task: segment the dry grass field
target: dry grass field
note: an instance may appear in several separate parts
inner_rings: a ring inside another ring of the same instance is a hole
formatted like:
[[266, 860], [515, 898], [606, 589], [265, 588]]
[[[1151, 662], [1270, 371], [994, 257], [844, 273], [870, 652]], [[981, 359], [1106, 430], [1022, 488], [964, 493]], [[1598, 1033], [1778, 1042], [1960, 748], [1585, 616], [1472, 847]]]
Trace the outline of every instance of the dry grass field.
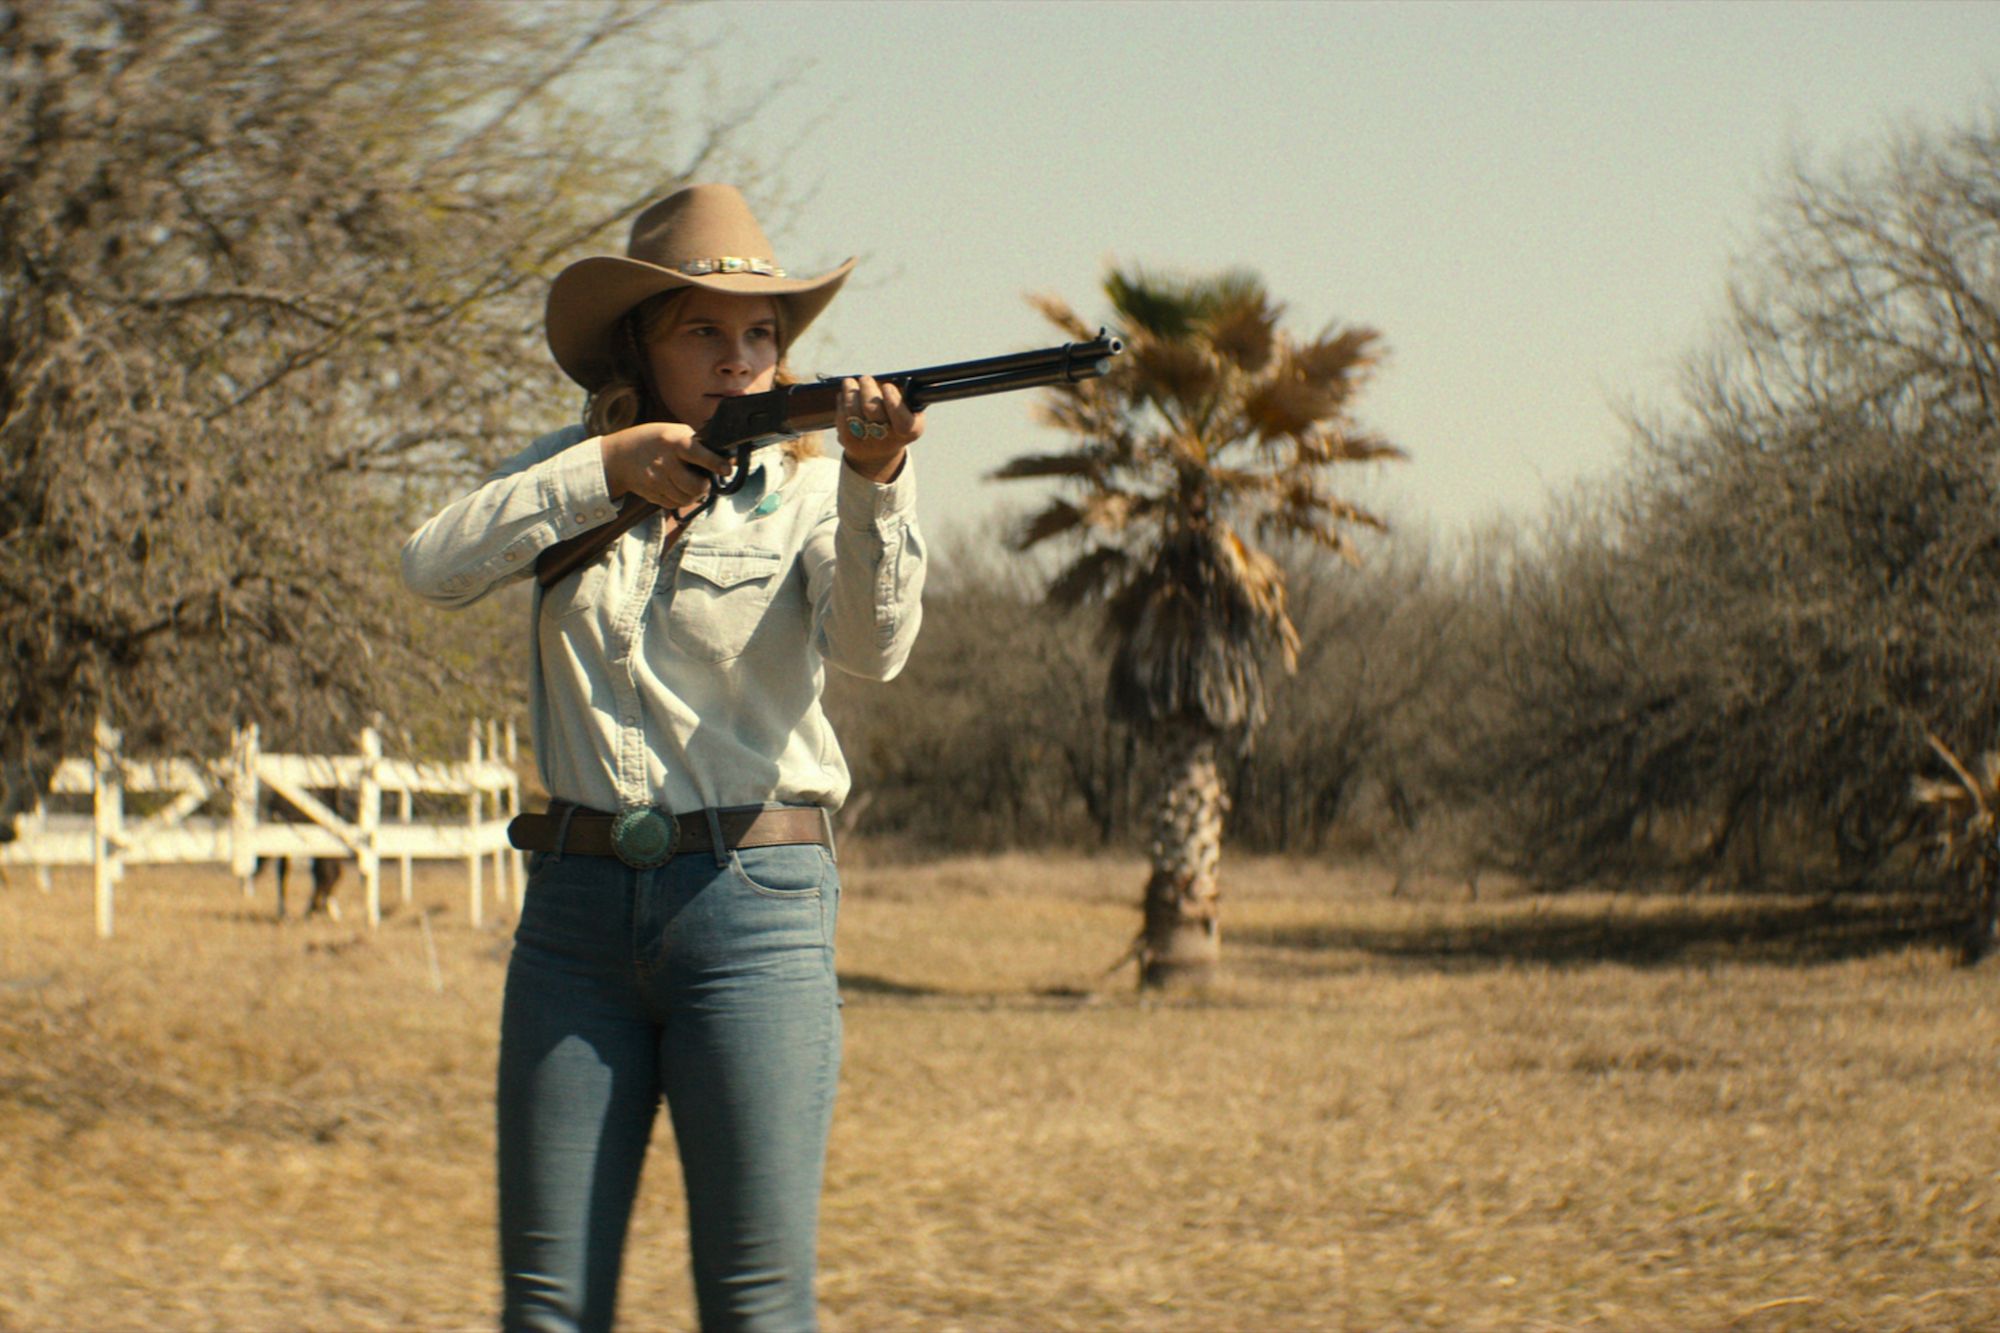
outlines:
[[[849, 1042], [826, 1201], [821, 1298], [832, 1330], [1938, 1329], [2000, 1326], [2000, 971], [1960, 971], [1895, 904], [1705, 897], [1499, 896], [1468, 904], [1459, 885], [1391, 897], [1384, 878], [1292, 862], [1226, 862], [1229, 979], [1206, 999], [1140, 1003], [1125, 972], [1103, 976], [1135, 927], [1136, 861], [1020, 857], [892, 865], [851, 856], [840, 940]], [[461, 881], [445, 872], [420, 882], [442, 970], [433, 988], [417, 911], [400, 910], [374, 935], [352, 922], [275, 925], [221, 873], [136, 874], [121, 893], [118, 938], [96, 943], [85, 883], [0, 885], [0, 1330], [434, 1330], [491, 1327], [494, 1301], [489, 1079], [507, 932], [466, 928]], [[622, 1327], [688, 1328], [677, 1172], [662, 1126], [632, 1241]]]

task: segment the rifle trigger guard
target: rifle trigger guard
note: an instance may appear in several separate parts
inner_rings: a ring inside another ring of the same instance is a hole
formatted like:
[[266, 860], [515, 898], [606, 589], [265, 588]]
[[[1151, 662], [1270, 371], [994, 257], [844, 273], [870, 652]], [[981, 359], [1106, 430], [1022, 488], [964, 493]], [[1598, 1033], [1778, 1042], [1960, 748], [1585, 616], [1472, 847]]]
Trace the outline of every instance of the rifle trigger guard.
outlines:
[[748, 480], [753, 446], [748, 442], [738, 448], [734, 473], [730, 480], [726, 482], [715, 480], [711, 482], [711, 494], [704, 507], [712, 507], [719, 495], [732, 495], [741, 490]]

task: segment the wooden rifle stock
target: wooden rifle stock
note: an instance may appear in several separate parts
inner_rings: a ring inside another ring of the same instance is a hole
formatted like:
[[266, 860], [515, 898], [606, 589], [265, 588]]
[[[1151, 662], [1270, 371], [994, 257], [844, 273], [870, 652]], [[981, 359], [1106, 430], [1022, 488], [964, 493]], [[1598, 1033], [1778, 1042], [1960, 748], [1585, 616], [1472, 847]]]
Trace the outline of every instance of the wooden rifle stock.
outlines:
[[[898, 384], [910, 409], [918, 412], [933, 403], [1079, 381], [1106, 374], [1111, 358], [1122, 352], [1122, 342], [1101, 330], [1093, 341], [875, 376], [878, 382]], [[835, 426], [840, 376], [722, 400], [699, 436], [716, 453], [736, 452], [736, 469], [729, 482], [713, 481], [708, 498], [692, 510], [671, 515], [678, 523], [674, 537], [723, 494], [731, 494], [747, 482], [751, 452], [763, 444]], [[544, 589], [599, 558], [623, 533], [660, 511], [659, 505], [627, 494], [617, 516], [608, 523], [549, 546], [538, 556], [534, 576]]]

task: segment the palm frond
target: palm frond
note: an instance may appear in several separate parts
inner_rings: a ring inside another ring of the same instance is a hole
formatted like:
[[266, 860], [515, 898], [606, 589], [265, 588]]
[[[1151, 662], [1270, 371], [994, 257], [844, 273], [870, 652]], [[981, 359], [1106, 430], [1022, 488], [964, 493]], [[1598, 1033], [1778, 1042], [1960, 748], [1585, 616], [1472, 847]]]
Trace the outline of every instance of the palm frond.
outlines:
[[1079, 507], [1065, 500], [1058, 499], [1030, 518], [1011, 541], [1015, 549], [1025, 551], [1045, 540], [1075, 530], [1084, 524], [1085, 516]]
[[1055, 500], [1028, 520], [1014, 539], [1015, 549], [1026, 550], [1050, 538], [1088, 529], [1115, 535], [1124, 529], [1144, 503], [1140, 497], [1112, 489], [1099, 489], [1075, 502], [1061, 499]]
[[1287, 588], [1283, 570], [1269, 554], [1247, 543], [1236, 531], [1225, 529], [1221, 534], [1220, 547], [1228, 557], [1228, 567], [1235, 577], [1236, 585], [1232, 591], [1243, 599], [1264, 630], [1275, 639], [1282, 653], [1287, 671], [1295, 670], [1300, 640], [1296, 627], [1289, 616]]
[[1246, 395], [1243, 408], [1244, 420], [1260, 439], [1266, 441], [1298, 437], [1341, 411], [1344, 397], [1338, 390], [1297, 374], [1279, 374], [1267, 378]]
[[1328, 524], [1345, 524], [1364, 527], [1386, 534], [1391, 530], [1388, 520], [1349, 502], [1327, 498], [1321, 508], [1322, 521]]
[[1095, 337], [1096, 329], [1083, 321], [1069, 304], [1056, 295], [1043, 293], [1028, 293], [1025, 298], [1031, 306], [1052, 323], [1078, 340], [1087, 341]]
[[1063, 453], [1017, 456], [987, 475], [994, 480], [1058, 477], [1090, 477], [1103, 472], [1103, 461], [1096, 450], [1087, 448]]
[[1313, 541], [1339, 558], [1351, 568], [1361, 568], [1362, 560], [1360, 551], [1353, 539], [1339, 529], [1315, 530], [1310, 536]]
[[1391, 530], [1388, 523], [1378, 516], [1345, 503], [1336, 503], [1317, 513], [1274, 511], [1260, 517], [1257, 524], [1258, 533], [1274, 538], [1303, 540], [1330, 552], [1350, 566], [1357, 567], [1362, 563], [1361, 551], [1350, 534], [1350, 528], [1359, 527], [1385, 533]]
[[1135, 338], [1142, 334], [1169, 341], [1185, 338], [1194, 331], [1204, 312], [1198, 295], [1190, 290], [1186, 282], [1135, 266], [1129, 269], [1113, 269], [1105, 280], [1104, 291], [1128, 336]]
[[1193, 719], [1225, 731], [1258, 724], [1263, 717], [1263, 652], [1276, 648], [1286, 671], [1295, 669], [1301, 639], [1289, 615], [1283, 571], [1276, 561], [1225, 526], [1198, 531], [1183, 530], [1166, 538], [1143, 565], [1134, 564], [1121, 587], [1107, 600], [1107, 622], [1115, 647], [1110, 697], [1117, 715], [1145, 727], [1175, 719]]
[[1350, 384], [1379, 364], [1380, 354], [1374, 346], [1381, 339], [1378, 331], [1364, 327], [1356, 327], [1336, 332], [1330, 328], [1314, 340], [1291, 349], [1299, 374], [1316, 382]]
[[1083, 386], [1070, 385], [1051, 390], [1034, 404], [1031, 414], [1039, 423], [1050, 426], [1076, 437], [1110, 442], [1129, 436], [1129, 416], [1108, 395], [1084, 391]]
[[1091, 549], [1063, 569], [1051, 582], [1045, 594], [1049, 604], [1059, 609], [1070, 609], [1097, 599], [1115, 586], [1132, 565], [1131, 557], [1121, 548], [1114, 546], [1100, 546]]
[[1314, 467], [1339, 462], [1360, 462], [1404, 460], [1409, 456], [1405, 451], [1381, 437], [1370, 433], [1347, 431], [1338, 421], [1292, 436], [1296, 444], [1294, 459], [1301, 467]]
[[1271, 511], [1274, 517], [1291, 519], [1303, 524], [1320, 523], [1354, 523], [1386, 530], [1384, 521], [1350, 502], [1321, 489], [1318, 476], [1292, 473], [1282, 478], [1279, 499]]
[[1227, 467], [1212, 463], [1204, 471], [1201, 481], [1203, 488], [1212, 495], [1211, 503], [1233, 508], [1243, 499], [1252, 498], [1269, 503], [1278, 502], [1291, 482], [1284, 474]]
[[1197, 410], [1219, 390], [1228, 372], [1221, 358], [1212, 349], [1193, 339], [1168, 340], [1151, 337], [1138, 337], [1128, 351], [1133, 376], [1142, 392], [1155, 399], [1174, 403], [1186, 410]]
[[[1051, 479], [1067, 483], [1069, 497], [1038, 512], [1020, 534], [1019, 547], [1060, 540], [1079, 554], [1050, 581], [1048, 596], [1058, 606], [1101, 603], [1113, 652], [1109, 696], [1114, 714], [1143, 727], [1184, 721], [1226, 731], [1253, 729], [1264, 717], [1264, 672], [1274, 659], [1294, 670], [1301, 643], [1279, 561], [1245, 537], [1308, 542], [1357, 562], [1356, 529], [1387, 530], [1383, 520], [1323, 488], [1320, 481], [1333, 464], [1401, 458], [1402, 450], [1354, 424], [1348, 406], [1382, 355], [1374, 329], [1331, 327], [1304, 343], [1280, 330], [1283, 309], [1248, 269], [1190, 278], [1128, 265], [1109, 271], [1104, 289], [1127, 351], [1103, 378], [1059, 388], [1039, 398], [1037, 417], [1080, 443], [1075, 451], [1015, 458], [992, 475], [1008, 479]], [[1080, 337], [1091, 332], [1074, 310], [1055, 296], [1028, 298], [1051, 322]]]
[[1207, 339], [1216, 352], [1245, 373], [1256, 375], [1269, 365], [1278, 345], [1277, 327], [1284, 308], [1265, 300], [1260, 287], [1257, 301], [1225, 306], [1213, 315], [1207, 324]]
[[1093, 528], [1112, 534], [1122, 532], [1145, 502], [1142, 498], [1129, 492], [1102, 487], [1084, 498], [1081, 504], [1084, 521]]

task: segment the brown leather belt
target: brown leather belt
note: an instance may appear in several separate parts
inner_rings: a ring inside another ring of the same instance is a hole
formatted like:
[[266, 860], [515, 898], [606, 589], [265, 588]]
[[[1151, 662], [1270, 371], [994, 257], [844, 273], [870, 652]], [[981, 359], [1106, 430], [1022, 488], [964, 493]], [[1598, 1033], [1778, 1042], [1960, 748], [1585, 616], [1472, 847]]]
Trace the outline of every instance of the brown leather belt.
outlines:
[[[664, 863], [665, 855], [654, 861], [635, 860], [614, 841], [614, 827], [622, 817], [585, 807], [552, 802], [547, 813], [518, 815], [508, 826], [509, 843], [519, 850], [614, 857], [633, 865]], [[726, 850], [764, 846], [808, 844], [832, 846], [824, 811], [817, 807], [735, 807], [713, 811]], [[695, 811], [671, 820], [678, 830], [670, 845], [670, 854], [714, 851], [709, 811]], [[655, 816], [663, 826], [668, 818]]]

